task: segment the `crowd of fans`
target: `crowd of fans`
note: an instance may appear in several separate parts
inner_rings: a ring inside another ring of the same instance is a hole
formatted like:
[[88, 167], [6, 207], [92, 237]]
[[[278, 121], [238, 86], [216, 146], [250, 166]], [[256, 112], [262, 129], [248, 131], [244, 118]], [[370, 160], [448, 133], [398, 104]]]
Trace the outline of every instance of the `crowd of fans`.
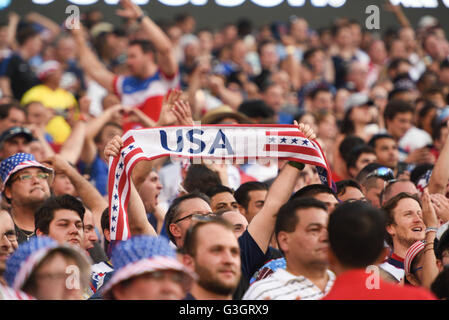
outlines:
[[[397, 18], [400, 26], [379, 32], [365, 31], [358, 21], [341, 17], [315, 31], [304, 17], [291, 17], [288, 21], [255, 27], [246, 19], [215, 29], [197, 29], [192, 15], [180, 14], [172, 21], [154, 21], [129, 0], [120, 0], [122, 23], [116, 27], [97, 9], [83, 13], [80, 28], [68, 30], [61, 21], [53, 21], [35, 12], [22, 17], [12, 12], [0, 26], [0, 175], [2, 182], [0, 220], [0, 299], [199, 299], [248, 299], [448, 299], [449, 231], [449, 183], [449, 42], [443, 29], [435, 18], [424, 16], [414, 28], [399, 6], [386, 6]], [[283, 161], [242, 165], [172, 163], [167, 157], [137, 164], [132, 173], [128, 218], [131, 237], [125, 241], [111, 240], [108, 201], [108, 158], [119, 156], [123, 143], [121, 137], [127, 130], [172, 125], [193, 125], [197, 120], [202, 124], [296, 124], [306, 137], [321, 145], [336, 183], [336, 191], [321, 183], [315, 166]]]

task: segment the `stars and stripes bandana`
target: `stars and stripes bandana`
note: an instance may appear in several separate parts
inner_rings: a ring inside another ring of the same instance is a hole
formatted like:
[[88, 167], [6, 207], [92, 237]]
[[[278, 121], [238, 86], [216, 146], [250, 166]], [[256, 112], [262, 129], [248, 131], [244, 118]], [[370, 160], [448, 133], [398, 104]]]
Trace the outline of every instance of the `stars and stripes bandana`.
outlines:
[[124, 144], [118, 157], [109, 159], [108, 195], [109, 199], [111, 240], [127, 240], [130, 236], [127, 213], [127, 209], [130, 195], [130, 185], [131, 171], [137, 162], [144, 160], [152, 160], [169, 155], [172, 161], [182, 161], [189, 158], [192, 163], [202, 163], [202, 161], [222, 161], [221, 163], [237, 164], [252, 163], [274, 160], [286, 160], [315, 165], [322, 182], [336, 191], [335, 184], [332, 179], [331, 172], [321, 148], [317, 142], [306, 138], [294, 125], [204, 125], [202, 126], [190, 126], [168, 127], [132, 130], [128, 131], [122, 138]]

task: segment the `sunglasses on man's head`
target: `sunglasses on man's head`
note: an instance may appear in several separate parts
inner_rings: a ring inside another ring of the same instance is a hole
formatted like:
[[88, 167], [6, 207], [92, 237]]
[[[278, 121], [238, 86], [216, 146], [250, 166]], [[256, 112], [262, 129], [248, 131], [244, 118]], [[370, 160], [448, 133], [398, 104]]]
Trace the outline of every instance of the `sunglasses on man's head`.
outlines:
[[175, 224], [184, 220], [186, 220], [192, 218], [192, 220], [201, 221], [207, 221], [211, 216], [215, 216], [216, 215], [211, 212], [207, 213], [204, 214], [199, 212], [196, 212], [192, 213], [174, 221]]
[[381, 178], [386, 181], [389, 181], [394, 179], [394, 174], [393, 170], [387, 167], [381, 167], [373, 171], [366, 176], [366, 180], [367, 179], [371, 177], [376, 177]]

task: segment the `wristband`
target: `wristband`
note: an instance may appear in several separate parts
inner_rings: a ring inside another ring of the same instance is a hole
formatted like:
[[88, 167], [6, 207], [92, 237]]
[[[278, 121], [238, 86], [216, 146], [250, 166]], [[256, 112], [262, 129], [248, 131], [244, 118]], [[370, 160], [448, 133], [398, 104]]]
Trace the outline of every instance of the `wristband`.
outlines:
[[288, 163], [289, 165], [294, 167], [300, 171], [304, 170], [305, 164], [298, 162], [292, 161], [288, 161]]
[[429, 232], [437, 232], [438, 230], [438, 228], [432, 227], [427, 227], [425, 230], [425, 234], [427, 234]]

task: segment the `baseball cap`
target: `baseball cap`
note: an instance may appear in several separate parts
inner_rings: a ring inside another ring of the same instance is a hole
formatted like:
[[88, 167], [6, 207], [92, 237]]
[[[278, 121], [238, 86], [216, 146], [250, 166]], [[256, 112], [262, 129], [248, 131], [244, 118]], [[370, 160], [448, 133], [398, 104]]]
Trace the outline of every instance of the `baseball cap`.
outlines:
[[25, 153], [17, 153], [4, 160], [0, 164], [0, 177], [2, 181], [2, 190], [3, 190], [9, 179], [13, 174], [17, 172], [26, 168], [32, 167], [36, 167], [41, 168], [48, 173], [53, 174], [53, 169], [47, 167], [40, 163], [36, 161], [35, 157], [31, 154]]
[[367, 105], [374, 105], [374, 102], [370, 99], [368, 95], [363, 93], [354, 93], [346, 100], [344, 108], [345, 112], [348, 111], [354, 107], [357, 107]]
[[34, 141], [34, 137], [32, 133], [28, 128], [16, 126], [8, 129], [2, 132], [0, 136], [0, 147], [2, 147], [3, 143], [8, 140], [18, 135], [21, 135], [25, 137], [28, 142]]

